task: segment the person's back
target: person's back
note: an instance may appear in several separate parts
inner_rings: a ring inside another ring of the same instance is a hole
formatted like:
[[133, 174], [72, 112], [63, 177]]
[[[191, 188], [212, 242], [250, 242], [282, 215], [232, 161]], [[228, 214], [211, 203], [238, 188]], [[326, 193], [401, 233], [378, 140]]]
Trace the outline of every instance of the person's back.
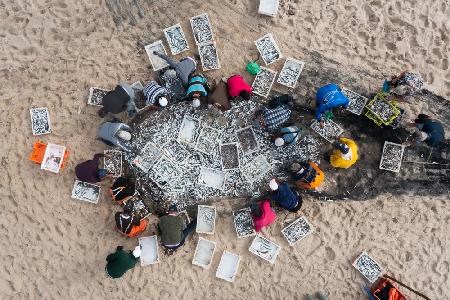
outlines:
[[119, 177], [117, 178], [116, 178], [113, 184], [110, 189], [110, 193], [113, 199], [113, 201], [117, 202], [118, 204], [122, 204], [129, 199], [135, 194], [135, 183], [130, 180], [124, 177]]
[[316, 96], [316, 110], [315, 114], [316, 116], [316, 120], [321, 121], [323, 113], [337, 107], [342, 107], [346, 108], [349, 104], [349, 99], [342, 93], [340, 88], [335, 84], [328, 84], [318, 89]]
[[98, 136], [102, 139], [106, 140], [110, 142], [115, 145], [117, 145], [117, 143], [118, 139], [116, 135], [120, 128], [122, 123], [104, 122], [101, 126], [99, 130]]
[[172, 68], [175, 70], [178, 76], [184, 85], [186, 85], [187, 84], [189, 80], [189, 76], [196, 70], [196, 66], [197, 66], [196, 62], [193, 58], [189, 57], [184, 58], [178, 62], [177, 62], [166, 55], [162, 53], [154, 52], [155, 55], [157, 55], [166, 61], [170, 66]]
[[271, 200], [275, 201], [276, 202], [282, 207], [285, 209], [290, 210], [294, 209], [297, 205], [299, 201], [299, 197], [293, 192], [286, 182], [283, 183], [278, 185], [278, 189], [274, 191], [272, 195], [270, 196]]
[[216, 84], [214, 89], [213, 92], [208, 94], [208, 104], [214, 105], [218, 108], [223, 111], [230, 110], [231, 106], [229, 99], [228, 89], [225, 83], [221, 80]]
[[107, 263], [105, 270], [108, 275], [113, 278], [119, 278], [125, 274], [129, 270], [133, 268], [136, 264], [139, 258], [134, 256], [131, 251], [124, 251], [122, 246], [116, 248], [116, 252], [108, 255], [106, 259]]
[[270, 201], [269, 200], [265, 200], [259, 204], [259, 214], [255, 214], [255, 212], [252, 213], [252, 216], [255, 227], [255, 229], [258, 233], [261, 229], [271, 224], [275, 221], [276, 217], [276, 215], [270, 205]]
[[279, 136], [275, 141], [276, 146], [290, 145], [294, 144], [299, 140], [300, 136], [300, 128], [296, 126], [288, 126], [290, 127], [285, 127], [280, 129], [278, 136]]
[[267, 108], [263, 108], [261, 112], [262, 113], [263, 121], [267, 130], [272, 131], [278, 129], [281, 125], [289, 120], [291, 114], [291, 110], [289, 106], [285, 105], [284, 105], [271, 109]]
[[235, 75], [230, 77], [227, 81], [228, 90], [228, 94], [232, 97], [236, 97], [241, 96], [242, 91], [246, 91], [249, 95], [250, 94], [254, 91], [253, 90], [250, 85], [248, 85], [245, 81], [242, 76], [238, 75]]
[[103, 97], [102, 102], [103, 109], [105, 112], [109, 112], [113, 114], [118, 114], [126, 110], [128, 101], [132, 98], [130, 96], [127, 92], [122, 86], [118, 85], [117, 85], [115, 89], [109, 92]]
[[162, 106], [166, 103], [161, 103], [158, 101], [162, 98], [163, 98], [167, 100], [167, 95], [168, 93], [166, 89], [153, 80], [152, 80], [148, 82], [144, 88], [143, 92], [145, 97], [145, 101], [146, 105], [154, 105], [158, 104]]
[[188, 87], [186, 93], [187, 97], [192, 97], [194, 94], [198, 94], [203, 97], [207, 96], [207, 88], [206, 90], [207, 81], [205, 77], [201, 75], [195, 75], [190, 78], [188, 82]]
[[159, 224], [159, 228], [161, 232], [161, 241], [162, 245], [166, 246], [170, 246], [179, 245], [182, 241], [182, 234], [184, 227], [184, 222], [181, 216], [168, 214], [160, 218]]
[[94, 183], [101, 181], [101, 175], [99, 171], [99, 159], [105, 155], [103, 154], [97, 153], [99, 154], [95, 154], [92, 160], [89, 160], [79, 164], [75, 167], [75, 172], [78, 179], [85, 182]]
[[295, 168], [298, 170], [292, 170], [294, 173], [293, 178], [297, 187], [308, 189], [314, 189], [320, 186], [324, 180], [325, 177], [323, 172], [318, 165], [311, 161], [303, 162], [297, 165], [300, 166]]
[[428, 137], [425, 141], [429, 146], [433, 147], [437, 146], [444, 141], [445, 137], [445, 133], [442, 124], [438, 121], [431, 119], [427, 119], [423, 121], [423, 126], [420, 130], [426, 133], [427, 133]]
[[335, 168], [348, 168], [352, 166], [358, 159], [358, 148], [356, 144], [353, 140], [345, 138], [340, 138], [340, 142], [345, 144], [347, 149], [337, 149], [333, 150], [330, 159], [330, 164]]

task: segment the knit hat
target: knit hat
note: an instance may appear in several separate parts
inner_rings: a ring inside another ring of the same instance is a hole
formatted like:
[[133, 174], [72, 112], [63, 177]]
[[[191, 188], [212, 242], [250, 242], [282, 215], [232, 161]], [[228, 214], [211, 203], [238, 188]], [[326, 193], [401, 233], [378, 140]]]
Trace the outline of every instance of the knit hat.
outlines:
[[167, 106], [168, 102], [168, 101], [166, 97], [161, 97], [158, 102], [160, 103], [158, 104], [162, 107], [163, 107]]
[[349, 148], [345, 143], [339, 142], [335, 142], [334, 145], [341, 153], [346, 154], [349, 152]]
[[283, 146], [285, 143], [284, 139], [280, 137], [279, 136], [276, 140], [275, 138], [275, 145], [278, 147]]
[[168, 209], [168, 212], [177, 212], [178, 210], [176, 204], [171, 204]]
[[274, 191], [278, 190], [278, 185], [275, 179], [273, 179], [269, 182], [269, 186], [272, 191]]
[[119, 138], [123, 139], [123, 140], [127, 141], [131, 140], [131, 134], [128, 132], [124, 130], [119, 130], [117, 134]]
[[139, 258], [141, 255], [141, 250], [140, 246], [136, 246], [132, 253], [133, 253], [133, 255], [135, 258]]
[[419, 136], [420, 141], [424, 141], [428, 138], [428, 134], [426, 132], [422, 131], [420, 131], [420, 138]]
[[200, 105], [201, 104], [199, 99], [198, 98], [195, 98], [192, 100], [192, 104], [194, 108], [198, 108]]

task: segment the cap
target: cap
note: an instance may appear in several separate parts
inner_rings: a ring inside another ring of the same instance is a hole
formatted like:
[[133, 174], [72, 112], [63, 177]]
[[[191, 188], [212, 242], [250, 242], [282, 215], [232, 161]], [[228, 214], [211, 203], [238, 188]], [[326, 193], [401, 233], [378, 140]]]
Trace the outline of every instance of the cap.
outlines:
[[158, 104], [162, 107], [163, 107], [167, 106], [168, 102], [168, 101], [166, 97], [161, 97], [158, 102], [160, 103]]
[[141, 250], [140, 246], [136, 246], [132, 253], [133, 253], [133, 255], [135, 258], [139, 258], [141, 255]]
[[420, 131], [420, 138], [419, 136], [420, 141], [424, 141], [428, 138], [428, 134], [426, 132], [422, 131]]
[[198, 98], [195, 98], [192, 100], [192, 104], [194, 108], [198, 108], [200, 105], [201, 104], [199, 99]]
[[283, 146], [285, 143], [284, 139], [280, 137], [279, 136], [276, 140], [275, 138], [275, 145], [278, 147]]
[[269, 182], [269, 186], [272, 191], [274, 191], [278, 190], [278, 185], [275, 179], [273, 179]]
[[123, 130], [119, 130], [118, 133], [118, 137], [126, 141], [132, 140], [131, 139], [131, 134], [128, 132]]

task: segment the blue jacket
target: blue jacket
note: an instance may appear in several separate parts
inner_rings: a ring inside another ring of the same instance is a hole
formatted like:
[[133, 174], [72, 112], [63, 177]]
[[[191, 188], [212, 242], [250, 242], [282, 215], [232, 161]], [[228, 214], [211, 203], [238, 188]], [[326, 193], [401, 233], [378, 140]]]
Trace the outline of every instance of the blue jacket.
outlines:
[[349, 105], [349, 99], [342, 93], [340, 88], [335, 84], [328, 84], [318, 89], [316, 96], [316, 109], [315, 116], [318, 122], [319, 120], [320, 122], [322, 114], [335, 108], [342, 106], [345, 108]]
[[271, 200], [277, 202], [278, 202], [279, 205], [285, 209], [289, 210], [294, 208], [297, 206], [299, 199], [297, 195], [293, 192], [286, 182], [280, 184], [277, 191], [275, 191], [273, 195], [270, 196]]
[[443, 128], [440, 122], [435, 121], [435, 120], [428, 119], [423, 121], [423, 126], [421, 130], [427, 133], [428, 137], [425, 141], [429, 146], [433, 147], [438, 145], [444, 141], [445, 137], [445, 133]]

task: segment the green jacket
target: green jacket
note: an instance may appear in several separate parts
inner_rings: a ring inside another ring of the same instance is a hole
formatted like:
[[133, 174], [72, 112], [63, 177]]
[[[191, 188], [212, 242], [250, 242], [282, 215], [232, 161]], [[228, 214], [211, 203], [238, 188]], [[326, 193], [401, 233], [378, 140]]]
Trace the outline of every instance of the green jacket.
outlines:
[[106, 259], [107, 260], [106, 271], [111, 278], [119, 278], [125, 274], [128, 270], [133, 268], [137, 262], [139, 258], [134, 257], [131, 251], [124, 251], [122, 246], [118, 246], [116, 252], [108, 255]]
[[184, 222], [181, 216], [166, 215], [160, 218], [159, 227], [161, 234], [161, 241], [162, 245], [172, 245], [172, 246], [180, 244], [182, 240], [182, 233], [184, 229]]

